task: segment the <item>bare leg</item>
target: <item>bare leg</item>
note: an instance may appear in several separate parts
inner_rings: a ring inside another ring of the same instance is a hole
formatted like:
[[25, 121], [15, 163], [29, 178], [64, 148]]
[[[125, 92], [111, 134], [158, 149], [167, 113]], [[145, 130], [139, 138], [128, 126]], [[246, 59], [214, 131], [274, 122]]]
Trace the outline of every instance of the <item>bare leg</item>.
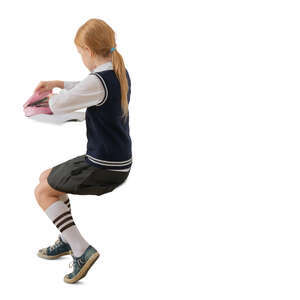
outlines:
[[[52, 188], [48, 183], [47, 178], [51, 172], [52, 168], [51, 168], [41, 173], [41, 174], [39, 178], [40, 183], [36, 186], [35, 191], [35, 196], [38, 203], [44, 211], [53, 203], [56, 201], [61, 200], [66, 200], [67, 196], [67, 194], [63, 192], [58, 191]], [[48, 197], [50, 197], [50, 200], [47, 200]], [[46, 196], [46, 201], [45, 199]]]
[[55, 202], [60, 200], [60, 197], [66, 193], [53, 189], [49, 184], [48, 185], [47, 179], [49, 172], [50, 174], [51, 169], [47, 170], [41, 174], [40, 178], [40, 182], [36, 187], [34, 192], [35, 194], [36, 199], [39, 205], [44, 211], [51, 205]]

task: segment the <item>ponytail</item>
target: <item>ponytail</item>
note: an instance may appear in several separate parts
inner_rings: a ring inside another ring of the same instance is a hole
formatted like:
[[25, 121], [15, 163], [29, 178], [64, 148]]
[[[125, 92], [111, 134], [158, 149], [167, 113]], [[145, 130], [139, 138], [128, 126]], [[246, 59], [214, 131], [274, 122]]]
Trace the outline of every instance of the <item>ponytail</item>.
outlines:
[[121, 105], [123, 113], [122, 116], [123, 118], [127, 119], [128, 115], [128, 103], [127, 99], [128, 87], [128, 83], [126, 73], [126, 71], [123, 59], [120, 53], [115, 49], [112, 53], [112, 58], [113, 68], [116, 75], [120, 83], [121, 91]]

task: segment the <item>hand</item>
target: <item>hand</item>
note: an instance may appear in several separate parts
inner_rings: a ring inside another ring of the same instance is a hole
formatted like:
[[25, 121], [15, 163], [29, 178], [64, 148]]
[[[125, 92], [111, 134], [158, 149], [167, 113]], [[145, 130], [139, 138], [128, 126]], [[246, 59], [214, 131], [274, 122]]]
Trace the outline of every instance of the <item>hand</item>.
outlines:
[[37, 86], [34, 91], [34, 93], [37, 91], [41, 92], [41, 93], [46, 91], [51, 90], [56, 87], [56, 81], [41, 81]]

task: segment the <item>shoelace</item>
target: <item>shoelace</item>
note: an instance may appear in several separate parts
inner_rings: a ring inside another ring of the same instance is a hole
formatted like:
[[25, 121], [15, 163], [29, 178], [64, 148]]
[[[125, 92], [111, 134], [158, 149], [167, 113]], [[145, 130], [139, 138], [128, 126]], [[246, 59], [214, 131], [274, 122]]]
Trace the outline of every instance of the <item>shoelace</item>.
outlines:
[[61, 243], [59, 239], [55, 242], [55, 244], [49, 247], [50, 250], [54, 250], [55, 249], [59, 246], [60, 246]]
[[69, 267], [71, 268], [75, 266], [77, 263], [79, 267], [80, 267], [86, 262], [80, 258], [76, 259], [72, 259], [74, 260], [71, 262], [70, 261]]

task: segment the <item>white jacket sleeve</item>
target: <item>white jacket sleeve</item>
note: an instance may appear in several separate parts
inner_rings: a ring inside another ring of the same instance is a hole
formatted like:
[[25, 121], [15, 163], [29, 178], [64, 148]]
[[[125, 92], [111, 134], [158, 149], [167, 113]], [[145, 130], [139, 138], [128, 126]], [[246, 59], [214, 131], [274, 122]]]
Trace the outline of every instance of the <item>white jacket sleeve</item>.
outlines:
[[90, 74], [81, 81], [77, 83], [74, 87], [69, 90], [62, 89], [60, 93], [55, 95], [51, 96], [49, 100], [49, 106], [53, 114], [63, 114], [67, 113], [92, 106], [93, 106], [99, 103], [103, 100], [105, 95], [105, 91], [103, 85], [99, 79], [94, 75]]
[[64, 81], [64, 89], [68, 90], [72, 89], [75, 85], [79, 83], [81, 81]]

